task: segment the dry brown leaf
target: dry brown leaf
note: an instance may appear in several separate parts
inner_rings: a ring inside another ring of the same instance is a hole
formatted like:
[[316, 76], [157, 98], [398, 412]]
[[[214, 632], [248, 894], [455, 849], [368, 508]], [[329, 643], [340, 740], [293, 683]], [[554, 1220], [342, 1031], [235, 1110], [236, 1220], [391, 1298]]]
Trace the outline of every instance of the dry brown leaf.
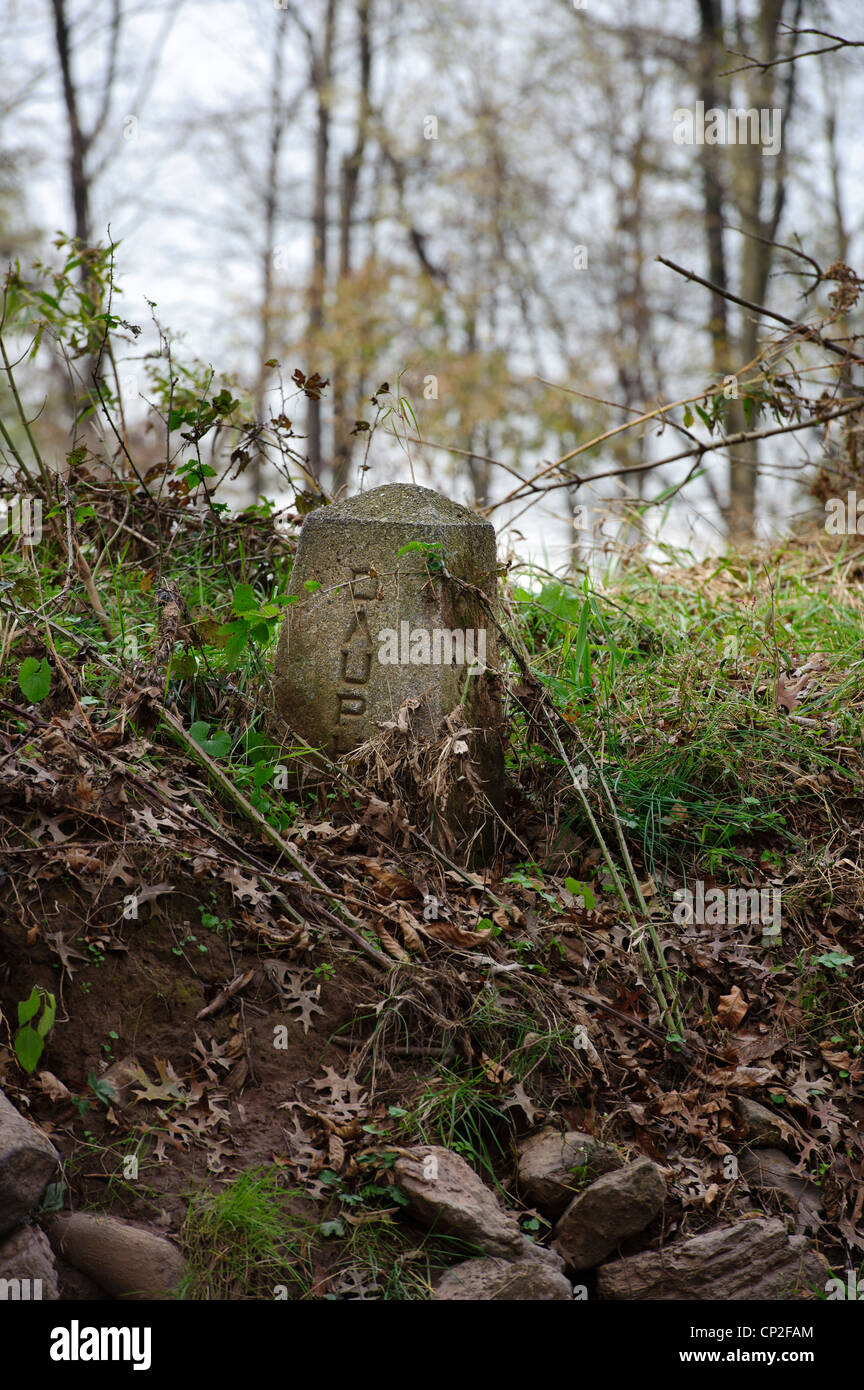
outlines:
[[417, 900], [422, 896], [413, 882], [404, 875], [368, 856], [355, 856], [354, 862], [362, 867], [375, 881], [376, 887], [382, 889], [387, 899], [408, 899]]
[[544, 1112], [536, 1106], [527, 1094], [522, 1082], [517, 1082], [512, 1089], [511, 1096], [501, 1102], [503, 1108], [508, 1109], [519, 1107], [522, 1111], [529, 1126], [535, 1124], [543, 1116]]
[[154, 902], [160, 896], [174, 891], [174, 886], [166, 881], [151, 885], [147, 885], [135, 894], [137, 905], [140, 906], [148, 902]]
[[508, 1085], [515, 1079], [513, 1074], [499, 1061], [490, 1057], [485, 1052], [480, 1055], [480, 1065], [484, 1075], [493, 1085], [500, 1086]]
[[791, 713], [808, 692], [814, 676], [825, 673], [829, 668], [829, 663], [824, 654], [817, 652], [812, 655], [805, 664], [799, 667], [789, 675], [782, 672], [778, 674], [775, 689], [775, 707]]
[[52, 1073], [46, 1070], [38, 1073], [38, 1080], [40, 1088], [52, 1101], [57, 1102], [70, 1099], [71, 1093], [64, 1083]]
[[809, 676], [803, 676], [794, 680], [779, 672], [775, 687], [775, 708], [779, 710], [785, 710], [790, 713], [796, 708], [809, 682]]
[[243, 874], [238, 866], [232, 865], [224, 875], [232, 885], [237, 899], [253, 906], [262, 902], [268, 896], [259, 887], [255, 877]]
[[527, 925], [526, 920], [523, 912], [515, 905], [509, 904], [505, 907], [496, 908], [491, 915], [491, 920], [505, 932]]
[[70, 847], [65, 850], [64, 854], [68, 868], [76, 872], [100, 873], [103, 869], [103, 865], [99, 859], [82, 848]]
[[729, 994], [720, 997], [715, 1017], [717, 1022], [722, 1026], [733, 1029], [739, 1025], [748, 1011], [749, 1005], [738, 986], [733, 986]]
[[410, 961], [411, 957], [387, 930], [381, 926], [378, 926], [377, 933], [381, 944], [385, 952], [397, 961], [404, 962]]
[[491, 935], [492, 928], [474, 932], [465, 930], [450, 921], [442, 919], [436, 921], [417, 924], [422, 932], [436, 940], [448, 944], [470, 949], [486, 941]]
[[855, 1061], [859, 1062], [857, 1070], [860, 1070], [860, 1059], [853, 1060], [848, 1050], [839, 1051], [829, 1043], [822, 1042], [820, 1046], [820, 1050], [826, 1062], [835, 1070], [846, 1071], [855, 1074]]
[[405, 944], [410, 950], [415, 951], [422, 956], [426, 957], [426, 951], [420, 933], [420, 925], [416, 918], [405, 908], [399, 905], [397, 919]]

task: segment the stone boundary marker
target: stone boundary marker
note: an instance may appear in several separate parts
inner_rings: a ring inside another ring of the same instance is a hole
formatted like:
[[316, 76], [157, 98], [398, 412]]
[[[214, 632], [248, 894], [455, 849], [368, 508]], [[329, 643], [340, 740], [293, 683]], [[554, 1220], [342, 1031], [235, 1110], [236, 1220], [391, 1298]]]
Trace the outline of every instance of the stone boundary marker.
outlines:
[[479, 665], [498, 666], [497, 634], [480, 600], [442, 577], [440, 560], [452, 576], [479, 588], [495, 602], [497, 557], [494, 526], [469, 510], [425, 487], [392, 483], [312, 512], [304, 520], [288, 592], [299, 600], [287, 610], [273, 667], [277, 708], [294, 731], [333, 758], [350, 751], [378, 733], [377, 723], [394, 720], [405, 699], [420, 699], [418, 728], [432, 738], [446, 716], [462, 703], [467, 724], [478, 730], [470, 752], [490, 793], [502, 780], [503, 759], [497, 686], [490, 674], [476, 673]]

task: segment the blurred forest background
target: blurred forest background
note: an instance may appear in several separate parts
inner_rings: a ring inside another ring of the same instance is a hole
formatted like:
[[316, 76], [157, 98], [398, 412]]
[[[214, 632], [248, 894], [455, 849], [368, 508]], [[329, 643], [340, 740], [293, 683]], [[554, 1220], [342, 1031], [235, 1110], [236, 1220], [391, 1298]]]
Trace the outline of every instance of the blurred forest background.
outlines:
[[[844, 422], [762, 441], [621, 475], [705, 439], [710, 420], [687, 406], [606, 438], [585, 456], [596, 483], [521, 490], [518, 481], [663, 403], [682, 402], [758, 358], [766, 324], [759, 314], [657, 262], [658, 254], [748, 302], [794, 319], [828, 319], [835, 341], [861, 331], [860, 307], [844, 315], [825, 269], [840, 263], [862, 269], [864, 11], [855, 0], [647, 0], [439, 3], [412, 0], [7, 0], [0, 26], [0, 253], [5, 262], [55, 261], [58, 229], [87, 246], [116, 244], [114, 312], [133, 325], [116, 385], [139, 467], [155, 465], [166, 442], [147, 410], [168, 349], [173, 372], [229, 384], [251, 422], [288, 416], [301, 487], [315, 496], [314, 479], [331, 494], [410, 477], [485, 509], [522, 552], [561, 563], [573, 550], [634, 537], [633, 498], [649, 536], [699, 551], [788, 529], [808, 510], [807, 469], [825, 461]], [[703, 106], [781, 111], [782, 146], [677, 143], [676, 111]], [[77, 389], [46, 339], [27, 384], [28, 404], [63, 456]], [[223, 493], [236, 502], [285, 497], [285, 484], [255, 447], [244, 449]], [[802, 380], [812, 399], [854, 387], [857, 367], [818, 356]], [[733, 399], [724, 425], [728, 434], [754, 426], [750, 411]], [[291, 382], [299, 367], [308, 390]]]

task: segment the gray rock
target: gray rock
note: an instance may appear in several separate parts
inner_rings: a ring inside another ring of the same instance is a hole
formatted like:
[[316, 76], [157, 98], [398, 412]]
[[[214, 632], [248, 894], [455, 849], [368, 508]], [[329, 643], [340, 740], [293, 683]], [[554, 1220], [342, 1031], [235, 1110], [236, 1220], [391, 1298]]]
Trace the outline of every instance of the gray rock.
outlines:
[[0, 1244], [0, 1302], [11, 1299], [53, 1301], [58, 1299], [58, 1283], [53, 1255], [48, 1241], [38, 1227], [25, 1225], [18, 1228]]
[[115, 1218], [87, 1212], [57, 1214], [44, 1221], [47, 1235], [56, 1254], [86, 1275], [107, 1293], [117, 1298], [154, 1299], [170, 1295], [184, 1274], [184, 1260], [178, 1248], [163, 1237]]
[[59, 1298], [61, 1302], [70, 1301], [76, 1302], [87, 1301], [108, 1301], [108, 1295], [94, 1280], [61, 1258], [55, 1257], [59, 1290]]
[[47, 1186], [59, 1176], [60, 1158], [51, 1142], [38, 1128], [15, 1109], [2, 1092], [0, 1092], [0, 1238], [24, 1221], [38, 1205]]
[[784, 1119], [759, 1103], [744, 1097], [736, 1097], [735, 1102], [739, 1116], [746, 1130], [748, 1143], [754, 1147], [773, 1147], [784, 1148], [794, 1140], [794, 1130]]
[[[491, 674], [466, 674], [484, 641], [486, 665], [497, 666], [497, 635], [479, 600], [431, 569], [423, 552], [398, 553], [405, 545], [418, 542], [437, 546], [449, 572], [496, 600], [496, 537], [491, 523], [428, 488], [393, 483], [311, 512], [304, 521], [288, 591], [299, 600], [287, 610], [274, 663], [274, 689], [277, 706], [288, 724], [309, 743], [333, 756], [348, 752], [376, 734], [378, 721], [393, 721], [406, 699], [421, 701], [415, 723], [423, 736], [433, 736], [444, 718], [465, 700], [466, 723], [477, 730], [470, 752], [492, 801], [499, 795], [504, 773], [498, 688]], [[473, 651], [465, 638], [463, 660], [440, 633], [472, 634]], [[320, 588], [308, 592], [306, 584], [314, 581]]]
[[797, 1230], [812, 1231], [819, 1227], [823, 1202], [822, 1194], [817, 1186], [795, 1171], [795, 1166], [785, 1154], [775, 1149], [761, 1149], [753, 1152], [742, 1152], [739, 1156], [739, 1170], [751, 1188], [759, 1188], [779, 1192], [785, 1198], [795, 1215]]
[[585, 1184], [621, 1166], [623, 1161], [612, 1148], [601, 1143], [592, 1136], [577, 1131], [563, 1132], [552, 1126], [547, 1126], [519, 1143], [518, 1174], [520, 1189], [528, 1202], [544, 1215], [556, 1220]]
[[571, 1285], [564, 1275], [535, 1259], [511, 1261], [500, 1258], [485, 1258], [466, 1261], [448, 1270], [438, 1283], [434, 1296], [436, 1301], [571, 1301], [573, 1295]]
[[666, 1190], [664, 1181], [658, 1167], [647, 1158], [642, 1158], [596, 1180], [573, 1199], [554, 1229], [554, 1246], [564, 1257], [566, 1265], [575, 1270], [590, 1269], [597, 1265], [623, 1240], [645, 1229], [661, 1209]]
[[788, 1236], [780, 1219], [757, 1218], [722, 1227], [671, 1244], [660, 1251], [637, 1254], [601, 1266], [596, 1272], [598, 1297], [608, 1300], [703, 1301], [808, 1299], [812, 1289], [824, 1290], [829, 1271], [824, 1259], [812, 1250], [808, 1239], [801, 1235]]
[[432, 1146], [415, 1146], [408, 1155], [402, 1154], [393, 1166], [396, 1180], [408, 1200], [411, 1213], [431, 1230], [457, 1238], [484, 1253], [509, 1259], [534, 1259], [560, 1269], [562, 1261], [554, 1253], [534, 1245], [520, 1230], [516, 1219], [501, 1207], [493, 1194], [460, 1156], [444, 1148]]

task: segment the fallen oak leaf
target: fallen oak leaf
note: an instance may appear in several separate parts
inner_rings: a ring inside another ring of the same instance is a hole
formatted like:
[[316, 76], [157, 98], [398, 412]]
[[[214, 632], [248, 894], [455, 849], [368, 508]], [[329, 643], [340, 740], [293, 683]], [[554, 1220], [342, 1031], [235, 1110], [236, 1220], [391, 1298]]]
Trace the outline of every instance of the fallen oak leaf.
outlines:
[[102, 872], [103, 866], [97, 856], [82, 848], [73, 846], [65, 849], [56, 857], [58, 861], [61, 857], [65, 857], [67, 867], [74, 872], [97, 873]]
[[169, 893], [174, 891], [174, 886], [167, 882], [163, 882], [153, 885], [146, 886], [136, 893], [136, 901], [138, 906], [150, 901], [154, 901], [158, 896]]
[[89, 964], [91, 959], [67, 942], [59, 930], [55, 933], [45, 933], [45, 939], [52, 947], [60, 958], [63, 968], [71, 980], [74, 978], [74, 971], [71, 964], [73, 958]]
[[826, 672], [829, 668], [829, 663], [823, 654], [817, 652], [812, 655], [807, 662], [789, 675], [779, 672], [775, 685], [775, 708], [784, 709], [790, 714], [808, 692], [814, 676]]

